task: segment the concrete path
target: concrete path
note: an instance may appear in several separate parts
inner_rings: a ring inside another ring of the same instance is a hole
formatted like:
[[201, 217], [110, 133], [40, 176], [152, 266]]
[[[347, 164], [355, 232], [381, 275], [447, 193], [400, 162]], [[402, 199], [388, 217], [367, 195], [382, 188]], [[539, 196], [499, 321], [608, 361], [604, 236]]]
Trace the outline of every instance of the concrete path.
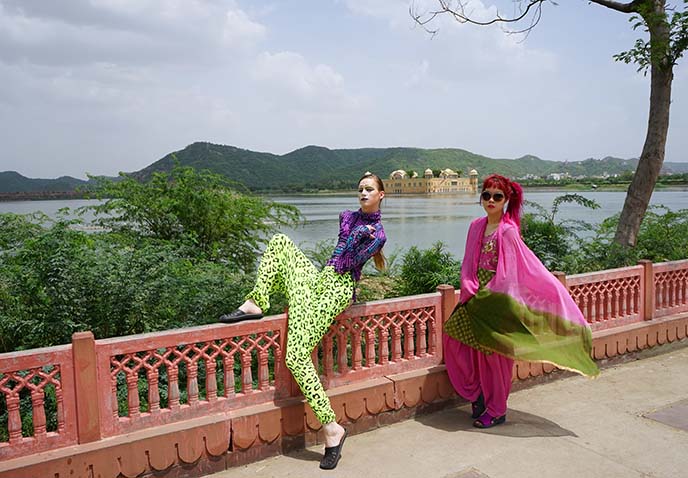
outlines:
[[317, 468], [323, 447], [317, 446], [285, 456], [279, 456], [211, 475], [206, 478], [362, 477], [367, 478], [407, 477], [440, 478], [595, 478], [688, 478], [688, 342], [683, 341], [635, 355], [639, 359], [605, 367], [597, 380], [573, 376], [511, 393], [506, 424], [487, 430], [478, 430], [472, 427], [468, 405], [419, 417], [348, 438], [337, 470], [327, 472]]

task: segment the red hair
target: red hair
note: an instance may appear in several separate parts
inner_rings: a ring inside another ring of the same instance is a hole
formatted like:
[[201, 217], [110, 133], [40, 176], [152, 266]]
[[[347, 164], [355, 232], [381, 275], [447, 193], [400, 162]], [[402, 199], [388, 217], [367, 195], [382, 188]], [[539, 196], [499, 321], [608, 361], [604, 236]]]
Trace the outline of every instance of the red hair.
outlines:
[[501, 175], [493, 174], [484, 179], [482, 190], [489, 188], [498, 189], [504, 192], [508, 204], [505, 213], [506, 218], [517, 225], [520, 231], [520, 223], [521, 209], [523, 201], [523, 191], [520, 184]]

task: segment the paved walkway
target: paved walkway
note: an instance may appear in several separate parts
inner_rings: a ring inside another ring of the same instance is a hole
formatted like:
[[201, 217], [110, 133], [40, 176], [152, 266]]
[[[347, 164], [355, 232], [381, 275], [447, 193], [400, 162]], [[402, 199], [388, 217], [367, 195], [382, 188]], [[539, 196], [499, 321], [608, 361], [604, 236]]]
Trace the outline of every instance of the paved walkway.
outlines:
[[337, 470], [327, 472], [317, 468], [323, 448], [317, 446], [285, 456], [279, 456], [211, 475], [206, 478], [280, 477], [361, 477], [368, 478], [405, 477], [444, 478], [565, 478], [569, 477], [642, 478], [688, 478], [688, 342], [684, 341], [636, 355], [639, 359], [605, 367], [597, 380], [574, 376], [514, 392], [510, 397], [507, 423], [489, 430], [477, 430], [472, 427], [468, 405], [419, 417], [348, 438]]

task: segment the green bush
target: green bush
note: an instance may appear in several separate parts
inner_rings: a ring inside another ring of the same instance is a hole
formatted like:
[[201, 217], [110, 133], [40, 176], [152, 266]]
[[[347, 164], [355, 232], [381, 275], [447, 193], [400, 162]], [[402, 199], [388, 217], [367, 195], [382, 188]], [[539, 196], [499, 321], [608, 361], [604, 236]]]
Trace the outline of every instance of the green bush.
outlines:
[[439, 284], [449, 284], [460, 288], [460, 261], [456, 260], [450, 252], [446, 251], [442, 242], [437, 242], [429, 249], [422, 250], [412, 246], [404, 256], [396, 292], [400, 296], [412, 295], [433, 292]]
[[213, 322], [221, 314], [240, 303], [252, 285], [254, 275], [241, 273], [236, 266], [195, 258], [186, 245], [147, 238], [134, 239], [114, 233], [92, 234], [71, 230], [65, 223], [59, 222], [35, 236], [12, 254], [3, 255], [0, 264], [0, 352], [67, 343], [75, 331], [92, 330], [97, 338], [125, 335]]
[[139, 183], [127, 176], [118, 182], [101, 181], [100, 194], [111, 198], [93, 209], [106, 232], [88, 233], [81, 231], [81, 219], [65, 219], [67, 210], [54, 221], [41, 214], [28, 215], [0, 214], [0, 352], [68, 343], [75, 331], [92, 330], [97, 339], [214, 322], [218, 316], [237, 306], [253, 284], [257, 253], [269, 234], [282, 224], [293, 225], [299, 216], [297, 209], [239, 192], [223, 178], [209, 173], [198, 173], [189, 168], [176, 168], [169, 174], [158, 173], [149, 183]]
[[583, 272], [635, 265], [641, 258], [657, 262], [680, 260], [688, 258], [688, 209], [673, 211], [662, 204], [648, 208], [640, 228], [636, 246], [630, 249], [621, 248], [613, 241], [619, 218], [619, 214], [611, 217], [602, 222], [596, 229], [594, 237], [586, 241], [581, 241], [581, 245], [576, 254], [577, 263], [575, 264], [576, 272]]
[[581, 240], [579, 232], [592, 230], [593, 226], [585, 221], [577, 220], [571, 220], [557, 221], [556, 216], [561, 205], [565, 203], [575, 203], [585, 208], [596, 209], [600, 207], [596, 202], [577, 194], [565, 194], [555, 198], [549, 211], [538, 204], [528, 201], [525, 205], [535, 211], [523, 214], [522, 225], [522, 232], [524, 241], [550, 271], [558, 270], [571, 273], [576, 263], [576, 252]]

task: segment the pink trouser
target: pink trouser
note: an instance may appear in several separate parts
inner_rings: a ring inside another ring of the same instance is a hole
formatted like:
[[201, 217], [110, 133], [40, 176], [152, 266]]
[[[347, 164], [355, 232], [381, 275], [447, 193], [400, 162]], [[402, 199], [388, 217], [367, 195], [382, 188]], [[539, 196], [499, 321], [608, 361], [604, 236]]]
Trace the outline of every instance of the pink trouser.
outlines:
[[507, 402], [512, 380], [513, 360], [497, 353], [487, 355], [443, 333], [443, 342], [444, 358], [448, 375], [453, 386], [459, 395], [472, 402], [477, 400], [482, 391], [487, 412], [495, 418], [506, 414]]

